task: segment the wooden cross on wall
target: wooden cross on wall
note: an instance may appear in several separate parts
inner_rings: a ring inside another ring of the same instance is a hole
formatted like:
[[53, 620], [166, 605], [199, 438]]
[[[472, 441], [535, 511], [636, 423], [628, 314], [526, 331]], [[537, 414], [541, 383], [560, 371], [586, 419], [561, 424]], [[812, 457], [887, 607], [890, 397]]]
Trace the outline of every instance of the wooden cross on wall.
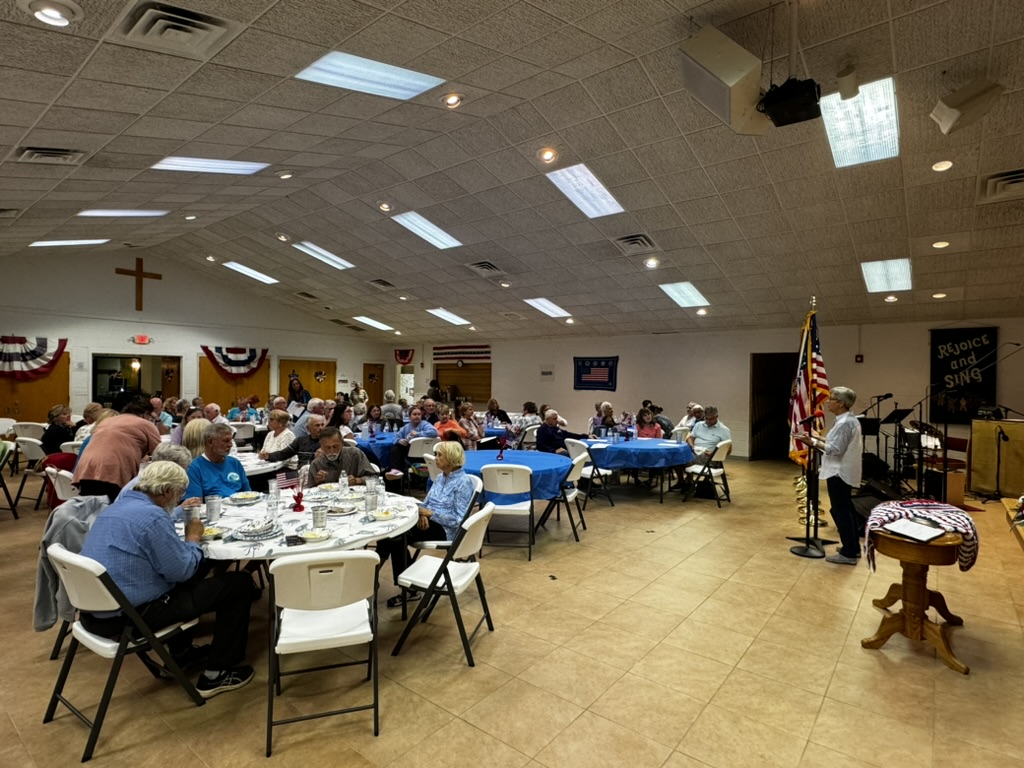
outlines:
[[142, 258], [136, 258], [135, 263], [135, 270], [131, 270], [123, 268], [115, 268], [116, 275], [135, 276], [135, 311], [143, 311], [143, 282], [145, 278], [159, 280], [163, 278], [161, 274], [146, 272], [144, 271]]

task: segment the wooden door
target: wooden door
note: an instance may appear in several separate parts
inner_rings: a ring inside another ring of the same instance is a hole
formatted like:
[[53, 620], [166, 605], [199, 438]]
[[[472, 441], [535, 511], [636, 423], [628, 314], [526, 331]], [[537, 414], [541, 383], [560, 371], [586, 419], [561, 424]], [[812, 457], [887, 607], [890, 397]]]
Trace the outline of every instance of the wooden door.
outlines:
[[23, 382], [8, 378], [0, 378], [0, 416], [17, 420], [46, 423], [48, 410], [56, 404], [68, 404], [70, 400], [69, 374], [70, 368], [70, 354], [65, 351], [49, 375], [38, 380]]
[[161, 357], [161, 385], [162, 397], [165, 401], [171, 397], [180, 398], [180, 357], [165, 357]]
[[336, 361], [330, 360], [315, 360], [287, 359], [283, 358], [279, 360], [278, 385], [278, 393], [287, 398], [288, 394], [289, 377], [293, 372], [297, 374], [306, 390], [310, 392], [312, 397], [328, 400], [334, 400], [337, 389]]
[[216, 402], [221, 408], [222, 414], [226, 415], [240, 397], [258, 396], [261, 404], [266, 402], [270, 389], [270, 376], [269, 365], [265, 364], [251, 375], [243, 378], [231, 378], [226, 376], [203, 355], [199, 357], [199, 394], [207, 404]]
[[384, 388], [383, 384], [384, 368], [384, 364], [375, 364], [363, 363], [363, 377], [360, 383], [363, 389], [365, 389], [368, 395], [367, 403], [381, 405], [383, 402], [383, 396]]
[[491, 378], [492, 368], [491, 363], [466, 363], [461, 369], [454, 363], [435, 364], [435, 377], [439, 383], [442, 390], [450, 389], [452, 401], [468, 401], [473, 403], [477, 410], [485, 410], [487, 401], [491, 398]]
[[748, 453], [749, 460], [770, 459], [784, 459], [788, 457], [790, 428], [788, 423], [789, 413], [789, 400], [799, 356], [795, 353], [756, 353], [751, 355], [750, 376], [750, 439]]

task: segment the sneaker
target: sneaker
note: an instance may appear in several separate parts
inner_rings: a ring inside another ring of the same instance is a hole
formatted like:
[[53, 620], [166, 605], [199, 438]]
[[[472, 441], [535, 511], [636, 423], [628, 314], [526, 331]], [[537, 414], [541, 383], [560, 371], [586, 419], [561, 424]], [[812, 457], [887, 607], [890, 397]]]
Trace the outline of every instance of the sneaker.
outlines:
[[859, 558], [853, 557], [848, 557], [837, 552], [836, 553], [825, 558], [826, 562], [835, 564], [856, 565], [859, 563]]
[[196, 686], [201, 698], [208, 699], [225, 692], [238, 689], [248, 684], [254, 678], [254, 670], [252, 666], [244, 665], [233, 669], [223, 671], [214, 679], [208, 678], [205, 673], [200, 675]]
[[386, 474], [386, 478], [397, 479], [403, 477], [403, 473], [396, 469], [390, 469]]

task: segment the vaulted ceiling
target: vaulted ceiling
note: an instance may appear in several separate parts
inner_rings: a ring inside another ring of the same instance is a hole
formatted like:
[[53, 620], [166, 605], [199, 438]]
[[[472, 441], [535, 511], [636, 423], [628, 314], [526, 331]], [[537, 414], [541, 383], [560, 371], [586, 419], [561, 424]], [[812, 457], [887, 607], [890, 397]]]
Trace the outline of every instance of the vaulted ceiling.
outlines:
[[[178, 261], [219, 279], [218, 288], [270, 298], [316, 317], [359, 327], [352, 316], [367, 315], [401, 331], [404, 339], [440, 342], [795, 326], [814, 294], [824, 323], [857, 324], [1024, 315], [1024, 199], [978, 204], [978, 176], [1024, 167], [1024, 3], [1017, 0], [801, 0], [798, 73], [835, 92], [837, 71], [852, 62], [862, 83], [894, 76], [900, 120], [899, 158], [836, 170], [821, 120], [775, 129], [760, 137], [738, 136], [690, 97], [681, 79], [679, 43], [711, 24], [765, 61], [763, 86], [786, 79], [789, 20], [785, 5], [751, 0], [182, 0], [177, 6], [224, 20], [223, 38], [196, 58], [152, 50], [123, 36], [134, 0], [80, 0], [85, 17], [63, 29], [46, 26], [8, 0], [0, 8], [0, 262], [47, 259], [52, 250], [27, 246], [44, 239], [110, 238], [110, 244], [77, 249], [81, 256], [117, 250]], [[333, 49], [443, 77], [445, 84], [406, 102], [296, 80], [295, 74]], [[983, 75], [1007, 88], [986, 119], [944, 137], [929, 115], [938, 98]], [[545, 176], [546, 171], [584, 161], [626, 210], [620, 214], [588, 220]], [[891, 304], [865, 290], [860, 262], [911, 257], [914, 286]], [[153, 171], [150, 166], [169, 155], [256, 161], [271, 165], [252, 177]], [[388, 218], [414, 210], [455, 236], [464, 245], [440, 251]], [[704, 318], [675, 305], [657, 285], [690, 280], [711, 303]], [[157, 219], [87, 219], [74, 216], [84, 208], [158, 208], [172, 211]], [[338, 271], [277, 240], [277, 234], [318, 244], [356, 266]], [[82, 153], [77, 165], [47, 165], [19, 161], [25, 147], [70, 149]], [[652, 241], [661, 265], [652, 270], [616, 245], [616, 238], [641, 233]], [[575, 325], [544, 316], [522, 300], [545, 296], [572, 313]], [[278, 279], [275, 285], [260, 284], [221, 266], [232, 259]], [[440, 305], [472, 321], [477, 333], [445, 323], [424, 311]], [[463, 106], [450, 111], [439, 100], [450, 91], [464, 94]], [[536, 158], [540, 147], [555, 147], [560, 155], [551, 167]], [[473, 271], [465, 265], [487, 261], [503, 274]], [[360, 336], [395, 342], [390, 332], [367, 329]], [[941, 159], [955, 163], [945, 174], [931, 169]], [[951, 243], [939, 253], [930, 244], [940, 239]]]

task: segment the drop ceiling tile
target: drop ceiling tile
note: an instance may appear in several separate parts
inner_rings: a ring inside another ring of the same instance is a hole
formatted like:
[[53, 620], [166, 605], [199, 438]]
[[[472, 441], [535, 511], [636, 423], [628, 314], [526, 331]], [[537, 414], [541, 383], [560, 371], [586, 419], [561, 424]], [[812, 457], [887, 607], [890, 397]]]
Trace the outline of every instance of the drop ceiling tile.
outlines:
[[580, 80], [623, 62], [631, 58], [629, 54], [615, 46], [609, 45], [602, 46], [586, 53], [555, 68], [558, 72], [569, 77]]
[[992, 60], [990, 66], [990, 78], [1011, 89], [1016, 89], [1024, 87], [1024, 40], [1018, 40], [997, 46], [992, 50]]
[[770, 211], [779, 210], [780, 205], [772, 185], [763, 185], [746, 189], [729, 192], [722, 195], [723, 200], [733, 216], [739, 216], [764, 213]]
[[986, 76], [989, 56], [987, 51], [980, 51], [953, 58], [944, 58], [939, 62], [899, 73], [895, 78], [899, 112], [901, 116], [915, 114], [930, 113], [940, 98], [956, 90], [977, 77]]
[[[747, 259], [753, 257], [753, 253], [748, 243], [744, 240], [736, 240], [717, 243], [711, 243], [704, 246], [702, 250], [711, 258], [720, 265], [740, 259]], [[792, 258], [792, 256], [787, 256], [787, 258]]]
[[768, 184], [771, 180], [760, 157], [747, 158], [706, 166], [705, 170], [717, 191], [723, 194], [734, 191]]
[[535, 175], [506, 185], [516, 196], [527, 202], [533, 207], [538, 207], [542, 215], [548, 204], [561, 201], [565, 199], [561, 193], [550, 181], [545, 175]]
[[649, 174], [655, 177], [691, 169], [699, 165], [688, 144], [683, 137], [676, 137], [667, 140], [634, 149], [633, 153]]
[[675, 202], [685, 201], [712, 196], [717, 192], [704, 170], [700, 168], [695, 168], [690, 170], [658, 178], [657, 182], [662, 188], [670, 201]]
[[171, 89], [200, 67], [199, 62], [168, 55], [129, 48], [108, 43], [103, 43], [95, 51], [79, 74], [81, 78], [143, 87], [153, 89]]
[[70, 35], [55, 33], [49, 30], [0, 21], [0, 40], [4, 41], [0, 49], [0, 66], [10, 66], [53, 75], [71, 75], [75, 73], [93, 50], [95, 42]]
[[[294, 110], [290, 110], [258, 104], [249, 104], [238, 110], [224, 120], [225, 124], [254, 128], [260, 128], [272, 130], [282, 130], [299, 122], [307, 113]], [[290, 129], [297, 132], [307, 132], [297, 125]]]
[[515, 51], [516, 57], [546, 69], [554, 68], [604, 45], [603, 41], [574, 26], [564, 26], [549, 32], [543, 37]]
[[212, 59], [213, 63], [281, 77], [291, 77], [327, 53], [329, 48], [323, 45], [316, 45], [285, 37], [255, 28], [246, 29]]
[[786, 215], [794, 231], [803, 231], [831, 226], [845, 229], [847, 222], [846, 215], [842, 203], [837, 200], [823, 200], [821, 202], [787, 211]]
[[761, 156], [767, 170], [773, 181], [784, 181], [790, 179], [822, 174], [834, 168], [833, 160], [827, 142], [813, 142], [765, 153]]
[[849, 231], [854, 242], [867, 243], [905, 239], [907, 235], [907, 224], [905, 218], [893, 218], [889, 219], [873, 220], [850, 224]]
[[421, 72], [450, 80], [460, 79], [465, 75], [484, 66], [500, 57], [500, 52], [457, 38], [449, 38], [414, 58], [407, 63], [408, 68]]
[[691, 225], [723, 220], [731, 218], [722, 198], [716, 195], [676, 203], [675, 208], [687, 225]]
[[988, 42], [991, 31], [990, 0], [950, 0], [893, 20], [893, 42], [899, 69], [908, 69], [979, 49]]
[[255, 21], [254, 26], [269, 32], [287, 32], [289, 37], [323, 46], [334, 47], [381, 16], [381, 10], [352, 0], [334, 0], [327, 9], [322, 3], [312, 3], [305, 0], [281, 0]]
[[844, 198], [844, 204], [847, 220], [852, 223], [905, 215], [906, 211], [903, 189], [899, 189], [876, 194]]
[[678, 91], [663, 97], [664, 103], [681, 131], [685, 133], [721, 126], [720, 120], [684, 91]]
[[834, 172], [833, 177], [840, 194], [844, 197], [852, 197], [901, 188], [903, 184], [902, 166], [898, 157], [894, 159], [839, 169]]
[[590, 77], [583, 82], [584, 87], [601, 109], [607, 112], [617, 111], [656, 98], [658, 94], [639, 61], [634, 59]]
[[606, 7], [601, 10], [578, 21], [577, 26], [609, 42], [613, 42], [638, 31], [654, 25], [677, 14], [676, 10], [668, 3], [663, 0], [622, 0]]
[[612, 188], [612, 194], [627, 211], [636, 211], [642, 209], [663, 206], [668, 202], [660, 188], [652, 181], [642, 181]]
[[1007, 227], [1015, 225], [1024, 224], [1024, 204], [1020, 199], [996, 204], [981, 205], [974, 209], [974, 223], [976, 228], [982, 229], [996, 227]]
[[172, 93], [157, 104], [149, 111], [148, 116], [153, 117], [177, 117], [186, 116], [190, 119], [214, 123], [221, 121], [243, 106], [240, 102], [194, 95]]
[[[0, 124], [9, 126], [22, 127], [32, 127], [47, 108], [43, 105], [22, 101], [12, 101], [5, 99], [0, 99]], [[54, 125], [54, 119], [45, 120], [46, 124], [39, 127], [52, 128], [59, 128], [65, 126], [60, 124]], [[51, 113], [62, 108], [50, 108]], [[86, 112], [93, 112], [92, 109]]]
[[461, 81], [471, 86], [490, 91], [500, 91], [538, 74], [543, 70], [533, 65], [510, 56], [504, 56], [460, 77]]
[[608, 119], [612, 122], [625, 141], [632, 146], [658, 142], [677, 135], [678, 131], [667, 110], [658, 98], [608, 115]]
[[832, 172], [819, 175], [775, 183], [774, 187], [783, 209], [796, 209], [819, 202], [834, 200], [839, 196]]
[[573, 82], [573, 78], [551, 71], [544, 71], [504, 88], [505, 93], [526, 100], [531, 100], [569, 85]]
[[491, 116], [488, 120], [508, 141], [517, 144], [546, 134], [551, 131], [551, 127], [536, 108], [531, 103], [524, 103]]
[[614, 127], [604, 117], [581, 124], [565, 128], [559, 132], [581, 160], [587, 161], [593, 158], [620, 152], [626, 149], [626, 145]]
[[581, 84], [575, 84], [542, 96], [534, 100], [534, 105], [549, 124], [557, 129], [582, 123], [600, 115], [601, 111]]
[[1013, 136], [1005, 136], [993, 141], [986, 141], [982, 146], [982, 150], [979, 160], [979, 173], [987, 174], [1019, 169], [1021, 168], [1021, 161], [1024, 156], [1024, 134], [1018, 134]]
[[514, 148], [509, 148], [501, 151], [480, 157], [479, 162], [501, 182], [506, 183], [523, 179], [536, 173], [533, 165], [529, 162]]
[[589, 161], [588, 166], [607, 188], [648, 179], [648, 174], [631, 152], [621, 152]]
[[560, 231], [572, 242], [576, 243], [585, 242], [592, 238], [600, 236], [600, 232], [593, 227], [578, 208], [568, 200], [561, 200], [542, 206], [540, 210], [541, 215], [552, 225], [560, 227]]
[[778, 212], [769, 212], [747, 216], [736, 217], [735, 222], [745, 237], [755, 237], [761, 235], [770, 235], [783, 233], [791, 230], [790, 222], [786, 216]]
[[561, 22], [548, 14], [524, 2], [518, 2], [492, 15], [461, 33], [460, 37], [490, 48], [506, 53], [510, 53], [530, 44], [548, 32], [561, 26]]
[[743, 235], [735, 223], [731, 220], [712, 222], [691, 226], [690, 229], [698, 242], [705, 245], [741, 239]]
[[273, 132], [267, 129], [252, 128], [224, 125], [216, 125], [201, 134], [198, 138], [204, 142], [229, 145], [237, 147], [248, 147], [273, 135]]
[[387, 15], [364, 28], [358, 36], [351, 38], [344, 44], [346, 52], [387, 63], [404, 66], [412, 59], [442, 43], [448, 36], [431, 28], [391, 15]]
[[450, 136], [459, 146], [472, 156], [478, 156], [501, 150], [509, 146], [509, 142], [493, 127], [482, 120], [452, 132]]
[[975, 197], [975, 182], [973, 178], [944, 178], [945, 175], [932, 172], [932, 183], [908, 188], [906, 193], [907, 209], [910, 214], [920, 214], [932, 211], [943, 211], [973, 206]]
[[470, 162], [447, 168], [446, 174], [469, 193], [476, 193], [499, 186], [501, 182], [480, 163], [474, 160]]
[[258, 147], [265, 147], [273, 149], [300, 151], [306, 150], [322, 141], [322, 137], [314, 135], [282, 131], [280, 132], [275, 132], [266, 138], [256, 143]]

